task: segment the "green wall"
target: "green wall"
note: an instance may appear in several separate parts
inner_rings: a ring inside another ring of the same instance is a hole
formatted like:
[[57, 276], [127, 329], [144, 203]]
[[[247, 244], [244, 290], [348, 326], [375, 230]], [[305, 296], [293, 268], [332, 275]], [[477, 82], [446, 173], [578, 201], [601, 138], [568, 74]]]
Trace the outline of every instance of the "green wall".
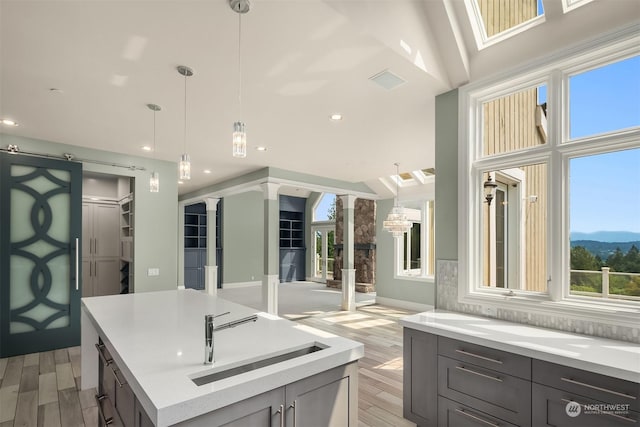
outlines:
[[394, 278], [394, 240], [391, 233], [383, 229], [382, 224], [394, 203], [393, 199], [377, 200], [376, 213], [376, 291], [378, 297], [393, 299], [418, 304], [431, 305], [435, 305], [435, 285], [433, 281], [421, 281], [406, 279], [398, 279]]
[[435, 260], [458, 260], [458, 125], [458, 89], [436, 96], [435, 161], [436, 176], [435, 189]]
[[[125, 168], [83, 162], [83, 171], [134, 177], [135, 181], [134, 266], [134, 286], [136, 292], [142, 292], [175, 289], [177, 285], [177, 232], [178, 216], [177, 201], [178, 197], [177, 164], [173, 162], [159, 161], [147, 158], [137, 157], [45, 141], [0, 134], [0, 146], [5, 147], [10, 144], [16, 144], [21, 151], [44, 153], [61, 157], [65, 153], [73, 154], [77, 159], [91, 159], [103, 162], [133, 165], [146, 168], [146, 171], [135, 171]], [[149, 193], [149, 176], [152, 169], [160, 173], [160, 193]], [[160, 268], [160, 275], [152, 277], [147, 276], [148, 268]]]
[[239, 283], [262, 281], [263, 274], [264, 230], [264, 197], [262, 191], [251, 191], [223, 198], [223, 221], [224, 225], [223, 240], [223, 284]]

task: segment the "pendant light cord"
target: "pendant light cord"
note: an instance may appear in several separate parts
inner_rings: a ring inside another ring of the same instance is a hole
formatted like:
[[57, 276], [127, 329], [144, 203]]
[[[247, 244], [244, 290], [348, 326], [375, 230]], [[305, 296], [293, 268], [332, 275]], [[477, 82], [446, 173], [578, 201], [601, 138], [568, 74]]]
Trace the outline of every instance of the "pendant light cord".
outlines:
[[[241, 16], [242, 18], [242, 13], [239, 12], [238, 15], [239, 20], [238, 29], [238, 70], [239, 74], [238, 95], [240, 115], [240, 121], [242, 121], [242, 64], [241, 45], [242, 23]], [[240, 10], [241, 5], [242, 4], [238, 3], [238, 9]]]
[[396, 163], [394, 163], [396, 167], [396, 175], [395, 179], [396, 183], [396, 193], [395, 197], [396, 201], [395, 205], [398, 206], [399, 206], [399, 165], [396, 161]]
[[153, 158], [155, 161], [156, 157], [156, 112], [157, 112], [154, 108], [153, 115]]
[[183, 153], [186, 153], [186, 140], [187, 118], [187, 73], [185, 73], [184, 78], [184, 120], [183, 141]]

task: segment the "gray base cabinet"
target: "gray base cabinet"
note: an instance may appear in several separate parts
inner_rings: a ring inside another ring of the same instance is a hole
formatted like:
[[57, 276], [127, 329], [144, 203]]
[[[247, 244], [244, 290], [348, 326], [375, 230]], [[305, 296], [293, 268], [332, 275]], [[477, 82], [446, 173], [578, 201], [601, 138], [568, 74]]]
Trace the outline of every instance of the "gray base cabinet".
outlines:
[[[309, 377], [177, 424], [182, 427], [210, 426], [241, 427], [268, 427], [272, 426], [289, 427], [357, 427], [358, 389], [357, 361]], [[98, 422], [99, 426], [150, 427], [154, 425], [143, 408], [101, 340], [97, 345], [99, 356], [99, 383], [96, 398], [99, 410], [99, 418]]]
[[503, 426], [608, 427], [640, 425], [640, 384], [539, 360], [462, 341], [404, 328], [404, 417], [421, 426]]
[[405, 328], [403, 334], [403, 357], [404, 361], [403, 380], [403, 416], [419, 425], [428, 426], [436, 425], [438, 407], [437, 406], [437, 336]]
[[357, 363], [352, 363], [304, 379], [277, 389], [270, 391], [178, 424], [182, 427], [210, 426], [241, 427], [268, 427], [272, 426], [295, 427], [328, 427], [339, 426], [344, 427], [357, 426]]

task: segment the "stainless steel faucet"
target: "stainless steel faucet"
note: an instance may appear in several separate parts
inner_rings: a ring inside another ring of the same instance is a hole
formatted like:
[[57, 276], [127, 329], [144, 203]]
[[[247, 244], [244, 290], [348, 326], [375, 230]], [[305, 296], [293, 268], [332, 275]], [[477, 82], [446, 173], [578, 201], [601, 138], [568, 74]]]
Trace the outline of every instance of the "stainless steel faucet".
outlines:
[[215, 360], [214, 353], [214, 332], [234, 327], [239, 325], [257, 320], [257, 315], [253, 315], [216, 326], [215, 325], [214, 318], [230, 314], [230, 312], [226, 312], [218, 315], [209, 314], [211, 315], [205, 315], [205, 359], [204, 364], [209, 365], [213, 364]]

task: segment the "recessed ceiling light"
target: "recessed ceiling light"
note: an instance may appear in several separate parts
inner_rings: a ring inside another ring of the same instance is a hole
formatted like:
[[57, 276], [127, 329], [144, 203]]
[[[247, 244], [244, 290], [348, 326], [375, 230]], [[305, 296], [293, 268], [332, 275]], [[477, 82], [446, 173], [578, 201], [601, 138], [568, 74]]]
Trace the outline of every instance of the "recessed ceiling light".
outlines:
[[261, 146], [257, 146], [256, 149], [257, 151], [261, 151], [263, 152], [267, 151], [267, 147]]
[[152, 147], [148, 146], [149, 145], [145, 145], [141, 147], [142, 150], [147, 151], [152, 151]]
[[61, 89], [57, 88], [50, 88], [48, 89], [49, 93], [54, 94], [59, 94], [63, 92]]
[[178, 184], [184, 184], [184, 181], [180, 181], [179, 179]]
[[330, 119], [334, 121], [338, 121], [342, 120], [343, 117], [342, 114], [336, 113], [330, 115]]
[[206, 168], [203, 172], [206, 174], [210, 174], [211, 172], [211, 170], [207, 169]]
[[18, 123], [10, 119], [2, 119], [0, 122], [1, 123], [4, 125], [11, 126], [18, 126]]

